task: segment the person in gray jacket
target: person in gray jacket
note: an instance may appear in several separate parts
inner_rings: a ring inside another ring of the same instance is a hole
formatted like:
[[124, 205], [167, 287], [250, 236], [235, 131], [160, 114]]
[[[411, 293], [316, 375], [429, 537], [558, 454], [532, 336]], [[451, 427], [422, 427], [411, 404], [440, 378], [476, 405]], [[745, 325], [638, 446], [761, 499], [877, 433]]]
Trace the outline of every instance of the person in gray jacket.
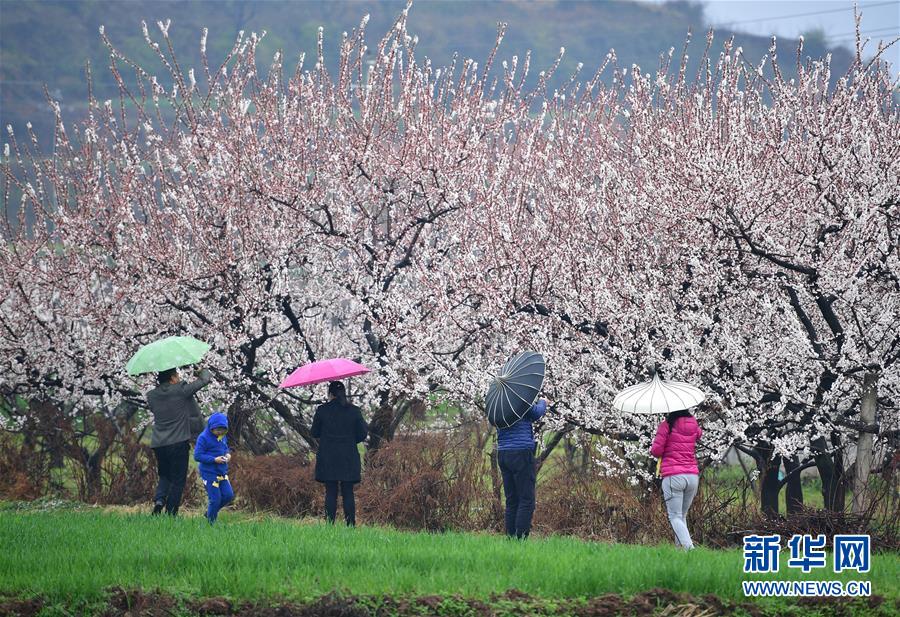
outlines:
[[154, 499], [153, 515], [160, 514], [164, 508], [169, 515], [177, 515], [186, 481], [190, 447], [189, 441], [202, 430], [203, 421], [198, 403], [193, 395], [211, 382], [212, 374], [205, 368], [192, 383], [182, 382], [176, 368], [158, 373], [158, 386], [147, 393], [147, 401], [154, 418], [151, 446], [156, 456], [159, 480]]

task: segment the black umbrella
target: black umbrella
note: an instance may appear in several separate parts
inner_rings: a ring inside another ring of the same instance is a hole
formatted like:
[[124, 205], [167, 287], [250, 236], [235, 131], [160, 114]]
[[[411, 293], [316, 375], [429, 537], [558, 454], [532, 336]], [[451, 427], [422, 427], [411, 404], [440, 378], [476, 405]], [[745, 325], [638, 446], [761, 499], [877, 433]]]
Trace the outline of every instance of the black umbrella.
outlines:
[[486, 398], [486, 412], [488, 421], [493, 425], [500, 428], [506, 428], [513, 425], [529, 411], [537, 398], [543, 383], [545, 372], [545, 361], [543, 356], [537, 352], [526, 351], [518, 354], [509, 359], [489, 386]]

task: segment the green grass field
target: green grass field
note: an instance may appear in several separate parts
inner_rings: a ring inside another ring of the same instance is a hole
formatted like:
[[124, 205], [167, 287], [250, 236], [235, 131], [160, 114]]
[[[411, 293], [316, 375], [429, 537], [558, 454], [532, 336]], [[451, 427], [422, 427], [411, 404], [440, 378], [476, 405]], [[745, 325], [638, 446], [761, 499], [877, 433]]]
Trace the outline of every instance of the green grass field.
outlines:
[[[280, 519], [252, 519], [225, 512], [214, 529], [198, 517], [173, 519], [102, 511], [33, 513], [0, 510], [0, 596], [41, 596], [51, 601], [89, 600], [101, 597], [108, 588], [116, 586], [206, 597], [222, 596], [238, 600], [277, 598], [302, 601], [335, 590], [364, 595], [393, 594], [457, 594], [482, 598], [511, 589], [546, 598], [590, 597], [608, 593], [633, 594], [657, 587], [699, 595], [713, 593], [724, 599], [741, 600], [742, 552], [699, 549], [687, 555], [669, 546], [654, 547], [592, 543], [566, 538], [533, 538], [523, 544], [494, 535], [405, 533], [382, 528], [362, 527], [356, 529]], [[869, 575], [836, 576], [843, 580], [871, 580], [873, 593], [895, 599], [900, 593], [900, 555], [875, 554]], [[806, 575], [783, 564], [778, 575], [766, 575], [773, 580], [835, 579], [829, 568]]]

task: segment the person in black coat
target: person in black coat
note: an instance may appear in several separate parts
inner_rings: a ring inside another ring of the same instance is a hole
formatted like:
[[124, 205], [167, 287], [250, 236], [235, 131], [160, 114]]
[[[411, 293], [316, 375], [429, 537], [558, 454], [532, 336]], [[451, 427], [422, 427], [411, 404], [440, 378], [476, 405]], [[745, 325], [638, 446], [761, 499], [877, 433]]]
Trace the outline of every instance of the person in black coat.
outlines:
[[344, 513], [347, 525], [355, 527], [355, 509], [354, 486], [361, 478], [361, 465], [357, 444], [365, 440], [369, 431], [360, 409], [347, 401], [344, 383], [334, 381], [329, 383], [328, 390], [329, 399], [327, 403], [318, 407], [314, 416], [311, 431], [313, 437], [319, 440], [315, 470], [315, 479], [325, 484], [326, 493], [325, 497], [326, 517], [331, 524], [335, 521], [338, 488], [341, 492]]

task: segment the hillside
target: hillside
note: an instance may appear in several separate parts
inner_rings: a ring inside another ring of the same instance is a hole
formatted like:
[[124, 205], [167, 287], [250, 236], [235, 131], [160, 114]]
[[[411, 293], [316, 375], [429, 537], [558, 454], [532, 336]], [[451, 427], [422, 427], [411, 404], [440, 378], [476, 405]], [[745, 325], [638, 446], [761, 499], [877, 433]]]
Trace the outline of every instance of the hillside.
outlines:
[[[0, 119], [3, 125], [12, 124], [21, 136], [27, 120], [33, 123], [43, 142], [48, 138], [52, 120], [43, 92], [45, 83], [54, 99], [61, 100], [67, 121], [80, 115], [87, 95], [84, 74], [86, 62], [92, 63], [97, 98], [114, 98], [116, 93], [107, 69], [108, 55], [97, 32], [102, 24], [110, 38], [127, 54], [155, 71], [159, 64], [143, 40], [140, 21], [147, 20], [156, 36], [155, 21], [171, 18], [173, 39], [183, 67], [198, 64], [200, 30], [209, 27], [209, 54], [213, 62], [222, 58], [239, 30], [268, 31], [260, 53], [261, 63], [281, 48], [290, 61], [286, 69], [293, 69], [300, 52], [314, 53], [317, 28], [324, 25], [327, 60], [333, 64], [341, 32], [357, 26], [364, 13], [372, 14], [368, 30], [371, 44], [385, 32], [406, 3], [394, 0], [347, 2], [255, 2], [244, 0], [170, 2], [166, 0], [111, 1], [107, 0], [57, 1], [4, 0], [0, 6]], [[437, 65], [448, 63], [454, 52], [483, 61], [494, 41], [498, 20], [510, 23], [500, 54], [501, 59], [533, 50], [532, 78], [554, 61], [561, 46], [568, 50], [557, 79], [568, 77], [578, 62], [584, 62], [585, 72], [594, 72], [610, 48], [614, 48], [621, 66], [640, 65], [647, 72], [657, 66], [659, 54], [674, 46], [679, 53], [689, 29], [696, 33], [689, 52], [694, 63], [702, 56], [706, 28], [701, 4], [682, 1], [660, 4], [568, 1], [542, 2], [509, 0], [491, 2], [443, 0], [417, 2], [411, 10], [410, 30], [419, 36], [418, 54], [430, 56]], [[735, 39], [749, 58], [758, 59], [766, 53], [770, 41], [761, 37], [738, 34]], [[850, 56], [846, 49], [832, 50], [838, 74], [847, 66]], [[783, 56], [792, 57], [798, 41], [792, 40], [780, 41]], [[807, 55], [819, 56], [827, 52], [819, 43], [807, 43]], [[718, 50], [731, 32], [717, 32], [713, 49]]]

